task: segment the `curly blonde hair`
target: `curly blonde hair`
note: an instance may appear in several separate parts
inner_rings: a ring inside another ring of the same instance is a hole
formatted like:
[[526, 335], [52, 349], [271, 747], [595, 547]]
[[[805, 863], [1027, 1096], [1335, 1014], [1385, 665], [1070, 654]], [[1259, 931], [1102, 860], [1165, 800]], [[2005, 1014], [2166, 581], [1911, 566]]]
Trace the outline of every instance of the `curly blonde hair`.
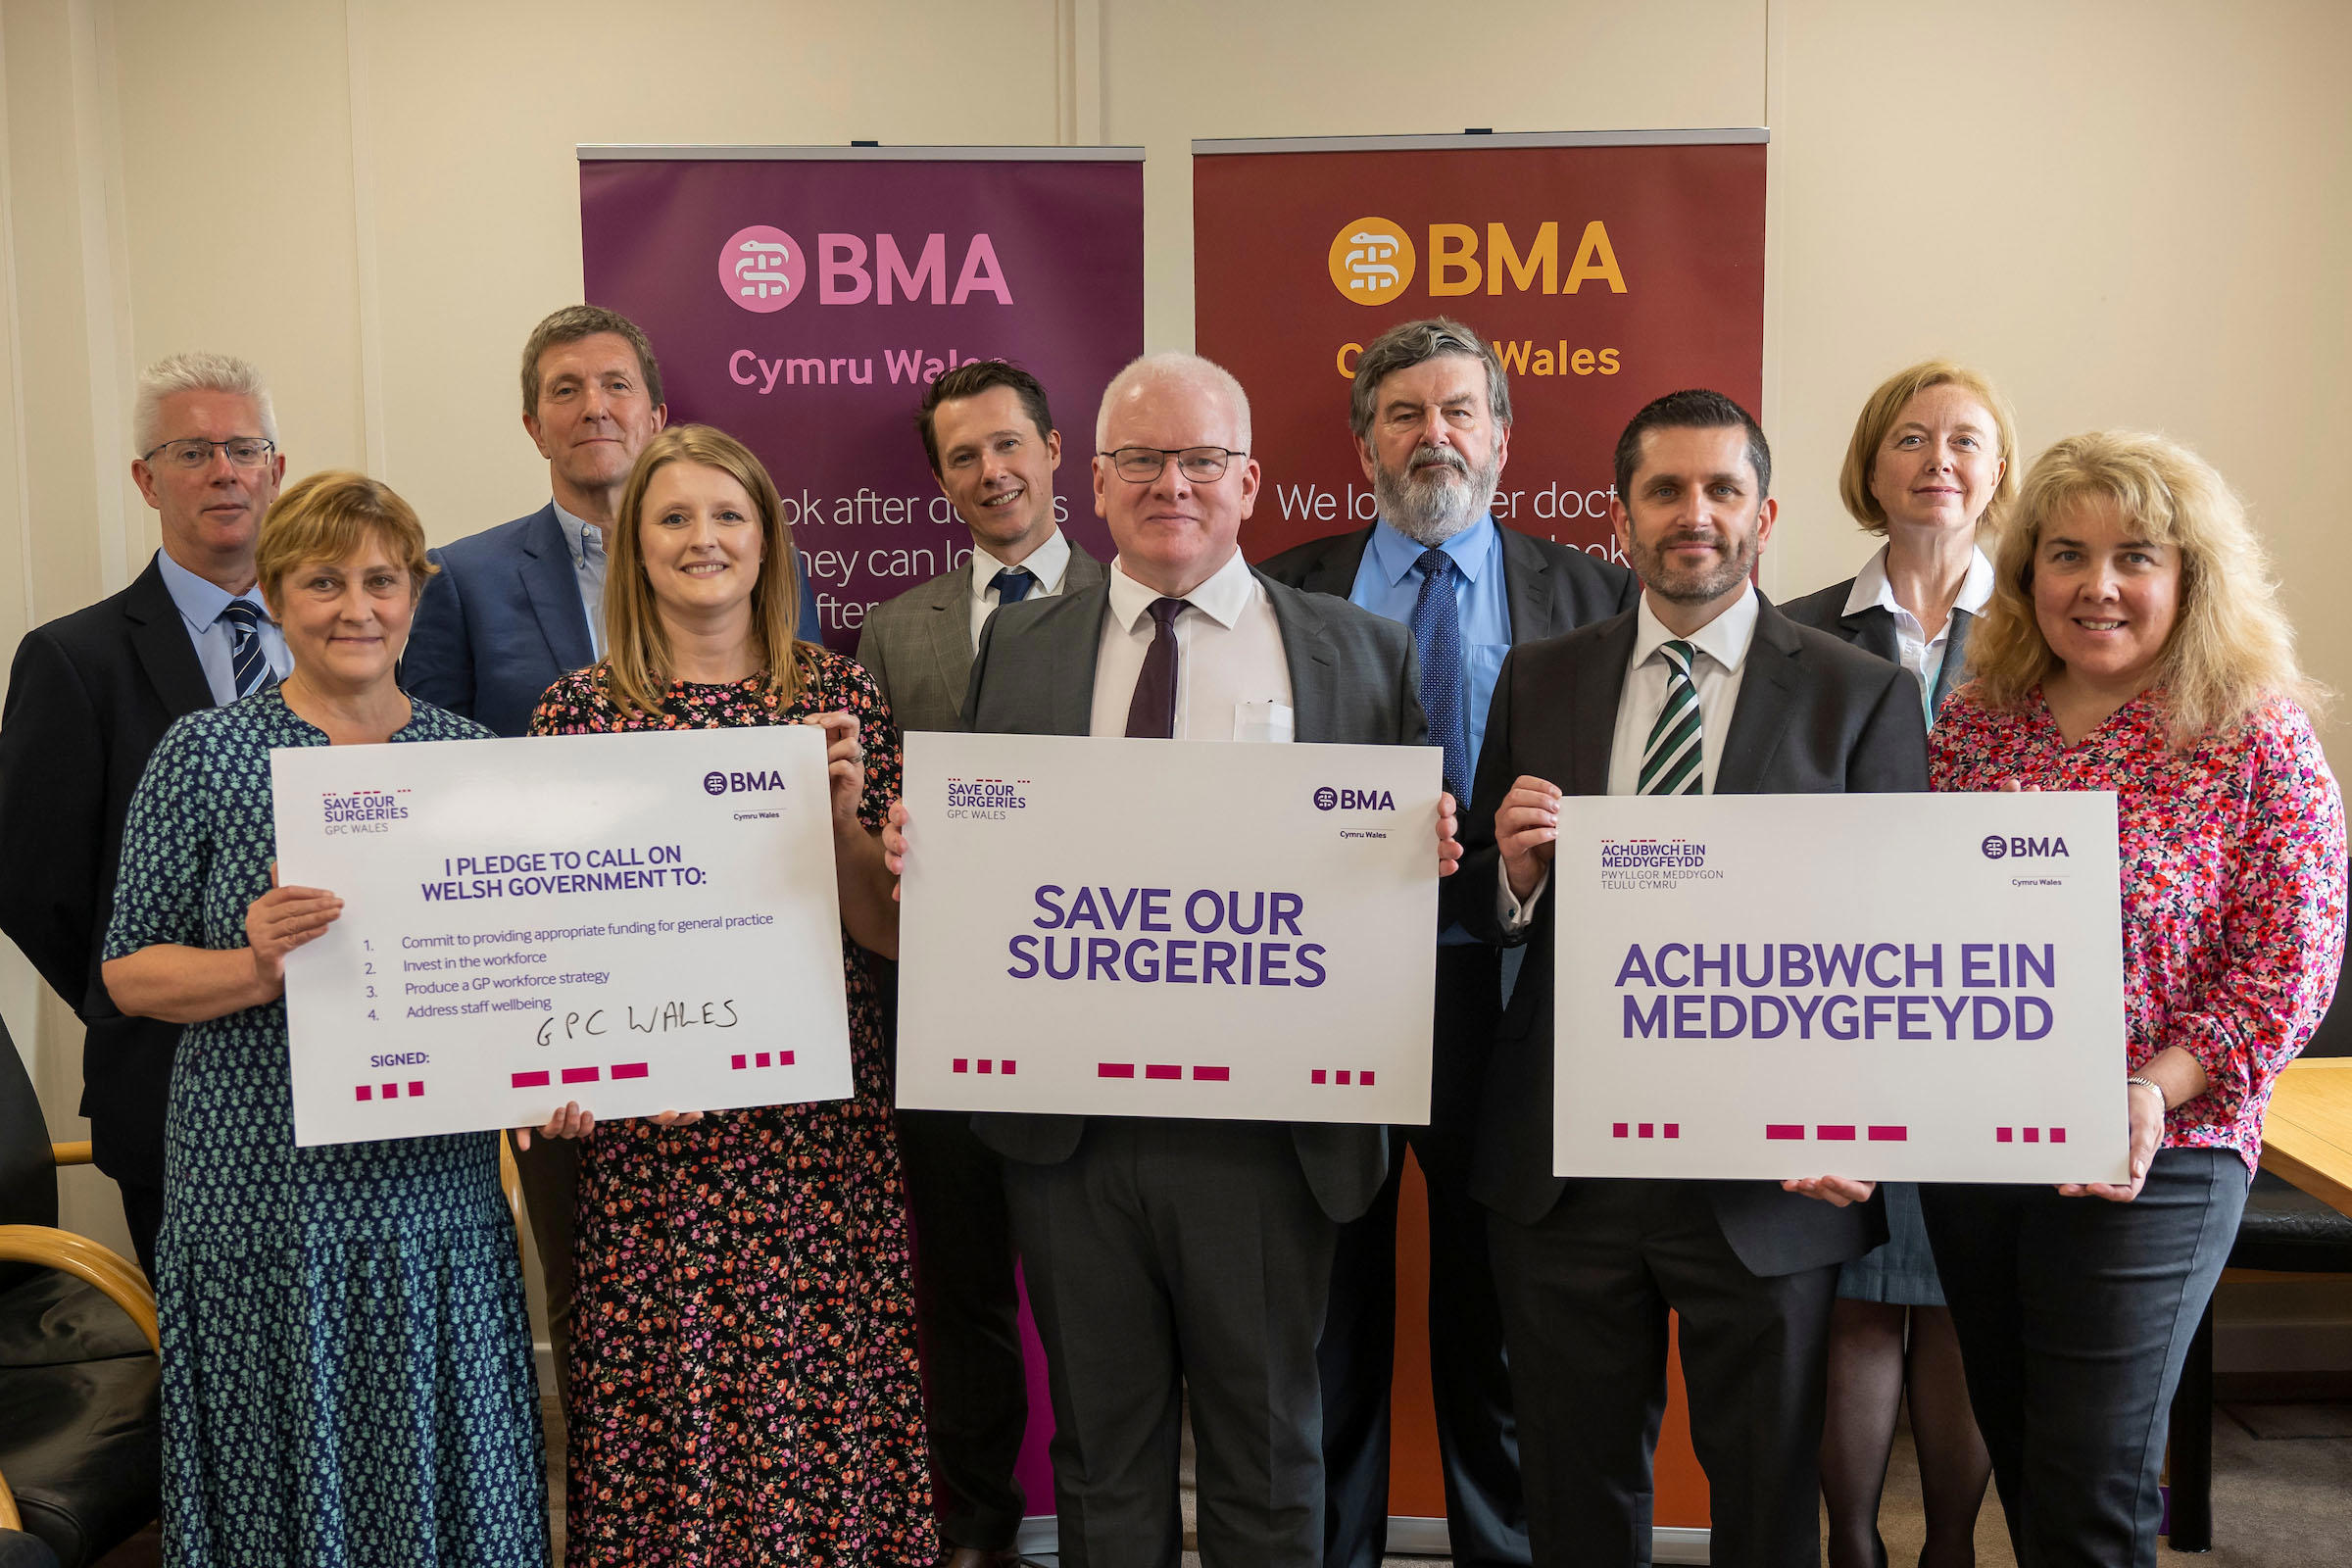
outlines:
[[2148, 542], [2173, 548], [2181, 562], [2177, 618], [2160, 657], [2156, 681], [2168, 704], [2172, 745], [2183, 751], [2246, 718], [2268, 699], [2283, 697], [2317, 716], [2327, 694], [2301, 672], [2267, 557], [2239, 498], [2212, 466], [2187, 448], [2157, 434], [2105, 430], [2058, 441], [2036, 460], [1996, 541], [1994, 595], [1969, 647], [1977, 696], [1989, 708], [2016, 708], [2062, 666], [2041, 632], [2033, 602], [2035, 558], [2044, 527], [2083, 505], [2111, 504]]
[[641, 515], [653, 476], [669, 464], [683, 462], [718, 469], [735, 479], [749, 495], [760, 517], [763, 555], [752, 597], [752, 636], [760, 650], [767, 694], [779, 705], [791, 703], [808, 677], [802, 662], [810, 655], [797, 622], [800, 600], [797, 555], [775, 484], [758, 458], [738, 440], [710, 425], [686, 424], [666, 428], [647, 442], [628, 476], [612, 532], [610, 565], [603, 605], [607, 636], [606, 690], [619, 708], [650, 715], [659, 713], [671, 659], [669, 639], [644, 566]]

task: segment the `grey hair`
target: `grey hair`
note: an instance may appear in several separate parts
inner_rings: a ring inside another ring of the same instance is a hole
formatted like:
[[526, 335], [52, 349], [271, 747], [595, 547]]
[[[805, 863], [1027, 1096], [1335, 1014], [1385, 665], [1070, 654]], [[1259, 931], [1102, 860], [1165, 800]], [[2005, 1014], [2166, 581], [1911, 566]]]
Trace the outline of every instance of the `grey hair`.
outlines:
[[256, 404], [264, 436], [274, 444], [278, 437], [271, 399], [259, 371], [248, 362], [226, 354], [201, 351], [172, 355], [148, 368], [137, 379], [132, 427], [134, 454], [142, 456], [159, 445], [163, 400], [190, 391], [211, 391], [248, 398]]
[[1249, 399], [1238, 379], [1222, 367], [1198, 355], [1177, 351], [1166, 351], [1138, 357], [1123, 368], [1106, 386], [1099, 409], [1095, 442], [1098, 452], [1103, 448], [1113, 402], [1135, 385], [1148, 380], [1164, 378], [1184, 382], [1225, 398], [1236, 417], [1241, 451], [1249, 451], [1251, 437], [1251, 419]]
[[1486, 369], [1489, 411], [1499, 423], [1508, 426], [1512, 418], [1507, 378], [1500, 361], [1474, 329], [1454, 319], [1441, 317], [1404, 322], [1387, 329], [1360, 352], [1351, 389], [1350, 421], [1352, 432], [1360, 439], [1367, 435], [1373, 422], [1378, 385], [1388, 376], [1444, 355], [1478, 360]]

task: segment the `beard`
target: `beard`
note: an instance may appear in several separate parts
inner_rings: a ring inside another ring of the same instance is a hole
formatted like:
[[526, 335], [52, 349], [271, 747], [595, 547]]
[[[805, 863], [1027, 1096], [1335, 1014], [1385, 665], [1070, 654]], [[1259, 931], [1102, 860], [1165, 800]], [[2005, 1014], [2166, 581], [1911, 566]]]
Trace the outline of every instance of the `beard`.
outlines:
[[1751, 575], [1760, 556], [1760, 544], [1753, 529], [1739, 538], [1721, 564], [1711, 569], [1669, 565], [1665, 551], [1670, 545], [1701, 537], [1720, 541], [1724, 536], [1718, 531], [1701, 536], [1684, 532], [1673, 533], [1653, 544], [1630, 538], [1628, 554], [1635, 572], [1647, 589], [1672, 604], [1700, 604], [1719, 598]]
[[1498, 455], [1492, 454], [1474, 472], [1457, 452], [1425, 444], [1416, 448], [1400, 473], [1376, 461], [1372, 484], [1381, 516], [1407, 538], [1433, 549], [1462, 531], [1488, 510], [1501, 467]]

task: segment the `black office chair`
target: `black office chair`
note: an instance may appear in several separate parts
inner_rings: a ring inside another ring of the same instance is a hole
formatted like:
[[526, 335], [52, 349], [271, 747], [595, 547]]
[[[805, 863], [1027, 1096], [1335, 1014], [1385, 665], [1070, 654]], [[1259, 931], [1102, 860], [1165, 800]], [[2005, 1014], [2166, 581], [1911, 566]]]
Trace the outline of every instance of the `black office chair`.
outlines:
[[68, 1568], [91, 1564], [157, 1517], [160, 1506], [160, 1383], [154, 1299], [139, 1269], [102, 1246], [58, 1228], [57, 1166], [88, 1161], [88, 1145], [53, 1145], [16, 1047], [0, 1021], [0, 1564], [57, 1562]]

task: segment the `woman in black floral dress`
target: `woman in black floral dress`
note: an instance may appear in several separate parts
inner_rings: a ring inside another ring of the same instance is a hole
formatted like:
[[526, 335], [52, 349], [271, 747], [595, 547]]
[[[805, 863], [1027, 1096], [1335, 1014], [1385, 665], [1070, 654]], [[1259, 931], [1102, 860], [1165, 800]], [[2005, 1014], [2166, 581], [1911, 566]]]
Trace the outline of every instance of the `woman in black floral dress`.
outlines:
[[805, 722], [827, 728], [855, 1094], [848, 1100], [598, 1124], [582, 1152], [575, 1243], [579, 1285], [570, 1369], [568, 1563], [922, 1565], [938, 1557], [923, 1432], [909, 1244], [875, 987], [858, 949], [896, 955], [897, 913], [876, 835], [900, 782], [900, 738], [876, 686], [853, 661], [796, 637], [797, 576], [775, 488], [756, 457], [722, 432], [689, 424], [661, 433], [641, 454], [623, 496], [606, 594], [608, 659], [554, 685], [533, 717], [533, 733], [562, 734]]

